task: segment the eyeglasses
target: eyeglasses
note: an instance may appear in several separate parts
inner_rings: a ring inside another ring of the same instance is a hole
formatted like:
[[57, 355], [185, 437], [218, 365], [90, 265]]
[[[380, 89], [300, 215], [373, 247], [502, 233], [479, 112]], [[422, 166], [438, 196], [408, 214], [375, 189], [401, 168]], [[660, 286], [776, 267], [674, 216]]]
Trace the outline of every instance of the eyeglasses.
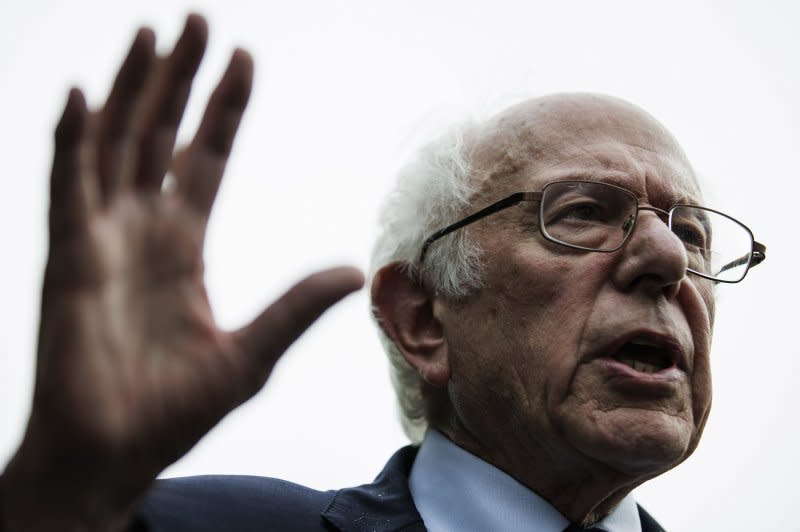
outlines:
[[717, 282], [734, 283], [741, 281], [750, 269], [765, 260], [766, 247], [755, 240], [749, 228], [734, 218], [715, 210], [693, 205], [677, 204], [667, 211], [652, 206], [640, 205], [637, 197], [629, 190], [607, 183], [584, 181], [556, 181], [548, 184], [539, 192], [518, 192], [496, 202], [432, 234], [423, 243], [419, 259], [422, 264], [429, 246], [440, 238], [476, 221], [522, 202], [539, 202], [539, 229], [545, 240], [574, 249], [596, 252], [614, 252], [622, 248], [633, 232], [640, 211], [652, 211], [664, 217], [669, 228], [684, 245], [688, 258], [688, 272]]

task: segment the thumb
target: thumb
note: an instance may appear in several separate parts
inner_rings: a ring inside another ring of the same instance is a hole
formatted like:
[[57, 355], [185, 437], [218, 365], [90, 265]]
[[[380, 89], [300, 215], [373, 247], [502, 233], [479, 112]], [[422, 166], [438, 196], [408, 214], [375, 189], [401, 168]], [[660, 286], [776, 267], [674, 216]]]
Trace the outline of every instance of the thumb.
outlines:
[[249, 324], [234, 333], [234, 337], [241, 353], [258, 368], [260, 377], [259, 388], [265, 381], [280, 356], [324, 311], [347, 295], [363, 286], [364, 276], [358, 269], [351, 267], [337, 267], [310, 275], [293, 286]]

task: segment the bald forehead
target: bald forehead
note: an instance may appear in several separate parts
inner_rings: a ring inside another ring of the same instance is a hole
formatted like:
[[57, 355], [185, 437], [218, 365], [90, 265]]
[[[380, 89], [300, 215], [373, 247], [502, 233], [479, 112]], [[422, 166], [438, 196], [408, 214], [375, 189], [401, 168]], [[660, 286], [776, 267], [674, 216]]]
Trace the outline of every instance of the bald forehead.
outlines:
[[700, 191], [693, 171], [681, 147], [666, 128], [645, 111], [625, 101], [607, 96], [591, 94], [565, 94], [532, 99], [512, 107], [488, 121], [475, 139], [472, 155], [478, 188], [486, 195], [493, 195], [494, 190], [523, 186], [528, 189], [555, 178], [603, 178], [619, 174], [628, 176], [634, 189], [639, 187], [644, 197], [653, 184], [664, 194], [683, 200], [700, 200]]

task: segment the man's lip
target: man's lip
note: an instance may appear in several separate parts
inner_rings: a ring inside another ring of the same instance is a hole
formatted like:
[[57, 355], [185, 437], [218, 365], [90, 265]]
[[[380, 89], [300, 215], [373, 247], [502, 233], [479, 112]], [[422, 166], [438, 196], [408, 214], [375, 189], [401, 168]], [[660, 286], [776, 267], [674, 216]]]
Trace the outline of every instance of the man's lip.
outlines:
[[646, 329], [638, 329], [626, 333], [617, 337], [612, 341], [599, 349], [595, 350], [587, 359], [590, 360], [601, 358], [613, 358], [622, 348], [626, 344], [638, 341], [653, 345], [667, 355], [671, 363], [671, 367], [676, 367], [682, 371], [687, 372], [689, 368], [689, 357], [686, 349], [675, 335], [665, 332]]
[[687, 377], [686, 373], [674, 365], [654, 373], [646, 373], [635, 370], [627, 365], [612, 358], [601, 358], [596, 360], [605, 378], [605, 385], [627, 396], [634, 396], [640, 399], [661, 399], [674, 397]]

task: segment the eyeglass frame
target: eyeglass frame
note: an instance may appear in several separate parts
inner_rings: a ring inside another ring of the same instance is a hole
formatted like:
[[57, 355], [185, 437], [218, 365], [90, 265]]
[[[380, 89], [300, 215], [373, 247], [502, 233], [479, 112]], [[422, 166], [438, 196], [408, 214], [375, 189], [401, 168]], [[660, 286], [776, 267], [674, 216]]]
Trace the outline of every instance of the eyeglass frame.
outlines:
[[[648, 205], [643, 205], [632, 191], [613, 184], [596, 181], [576, 180], [550, 181], [538, 192], [517, 192], [493, 203], [462, 219], [435, 232], [425, 239], [421, 247], [419, 263], [423, 263], [427, 251], [431, 244], [449, 234], [488, 216], [516, 205], [524, 201], [535, 201], [540, 203], [538, 220], [539, 230], [545, 239], [553, 243], [577, 250], [605, 253], [612, 253], [618, 251], [625, 245], [635, 229], [639, 214], [641, 210], [651, 211], [666, 217], [666, 225], [672, 231], [672, 214], [675, 209], [681, 207], [697, 208], [717, 214], [729, 219], [741, 226], [749, 234], [752, 244], [750, 253], [726, 265], [730, 267], [737, 266], [744, 263], [739, 261], [747, 260], [747, 268], [740, 278], [734, 281], [715, 278], [687, 267], [687, 271], [704, 278], [717, 282], [734, 284], [742, 281], [750, 270], [765, 260], [766, 256], [766, 245], [756, 241], [752, 232], [747, 226], [738, 220], [722, 212], [702, 206], [683, 203], [674, 204], [667, 210]], [[582, 183], [598, 184], [616, 189], [632, 197], [636, 205], [632, 227], [617, 247], [608, 250], [591, 248], [561, 241], [553, 237], [544, 229], [541, 212], [541, 200], [548, 186], [565, 183], [583, 184]]]

